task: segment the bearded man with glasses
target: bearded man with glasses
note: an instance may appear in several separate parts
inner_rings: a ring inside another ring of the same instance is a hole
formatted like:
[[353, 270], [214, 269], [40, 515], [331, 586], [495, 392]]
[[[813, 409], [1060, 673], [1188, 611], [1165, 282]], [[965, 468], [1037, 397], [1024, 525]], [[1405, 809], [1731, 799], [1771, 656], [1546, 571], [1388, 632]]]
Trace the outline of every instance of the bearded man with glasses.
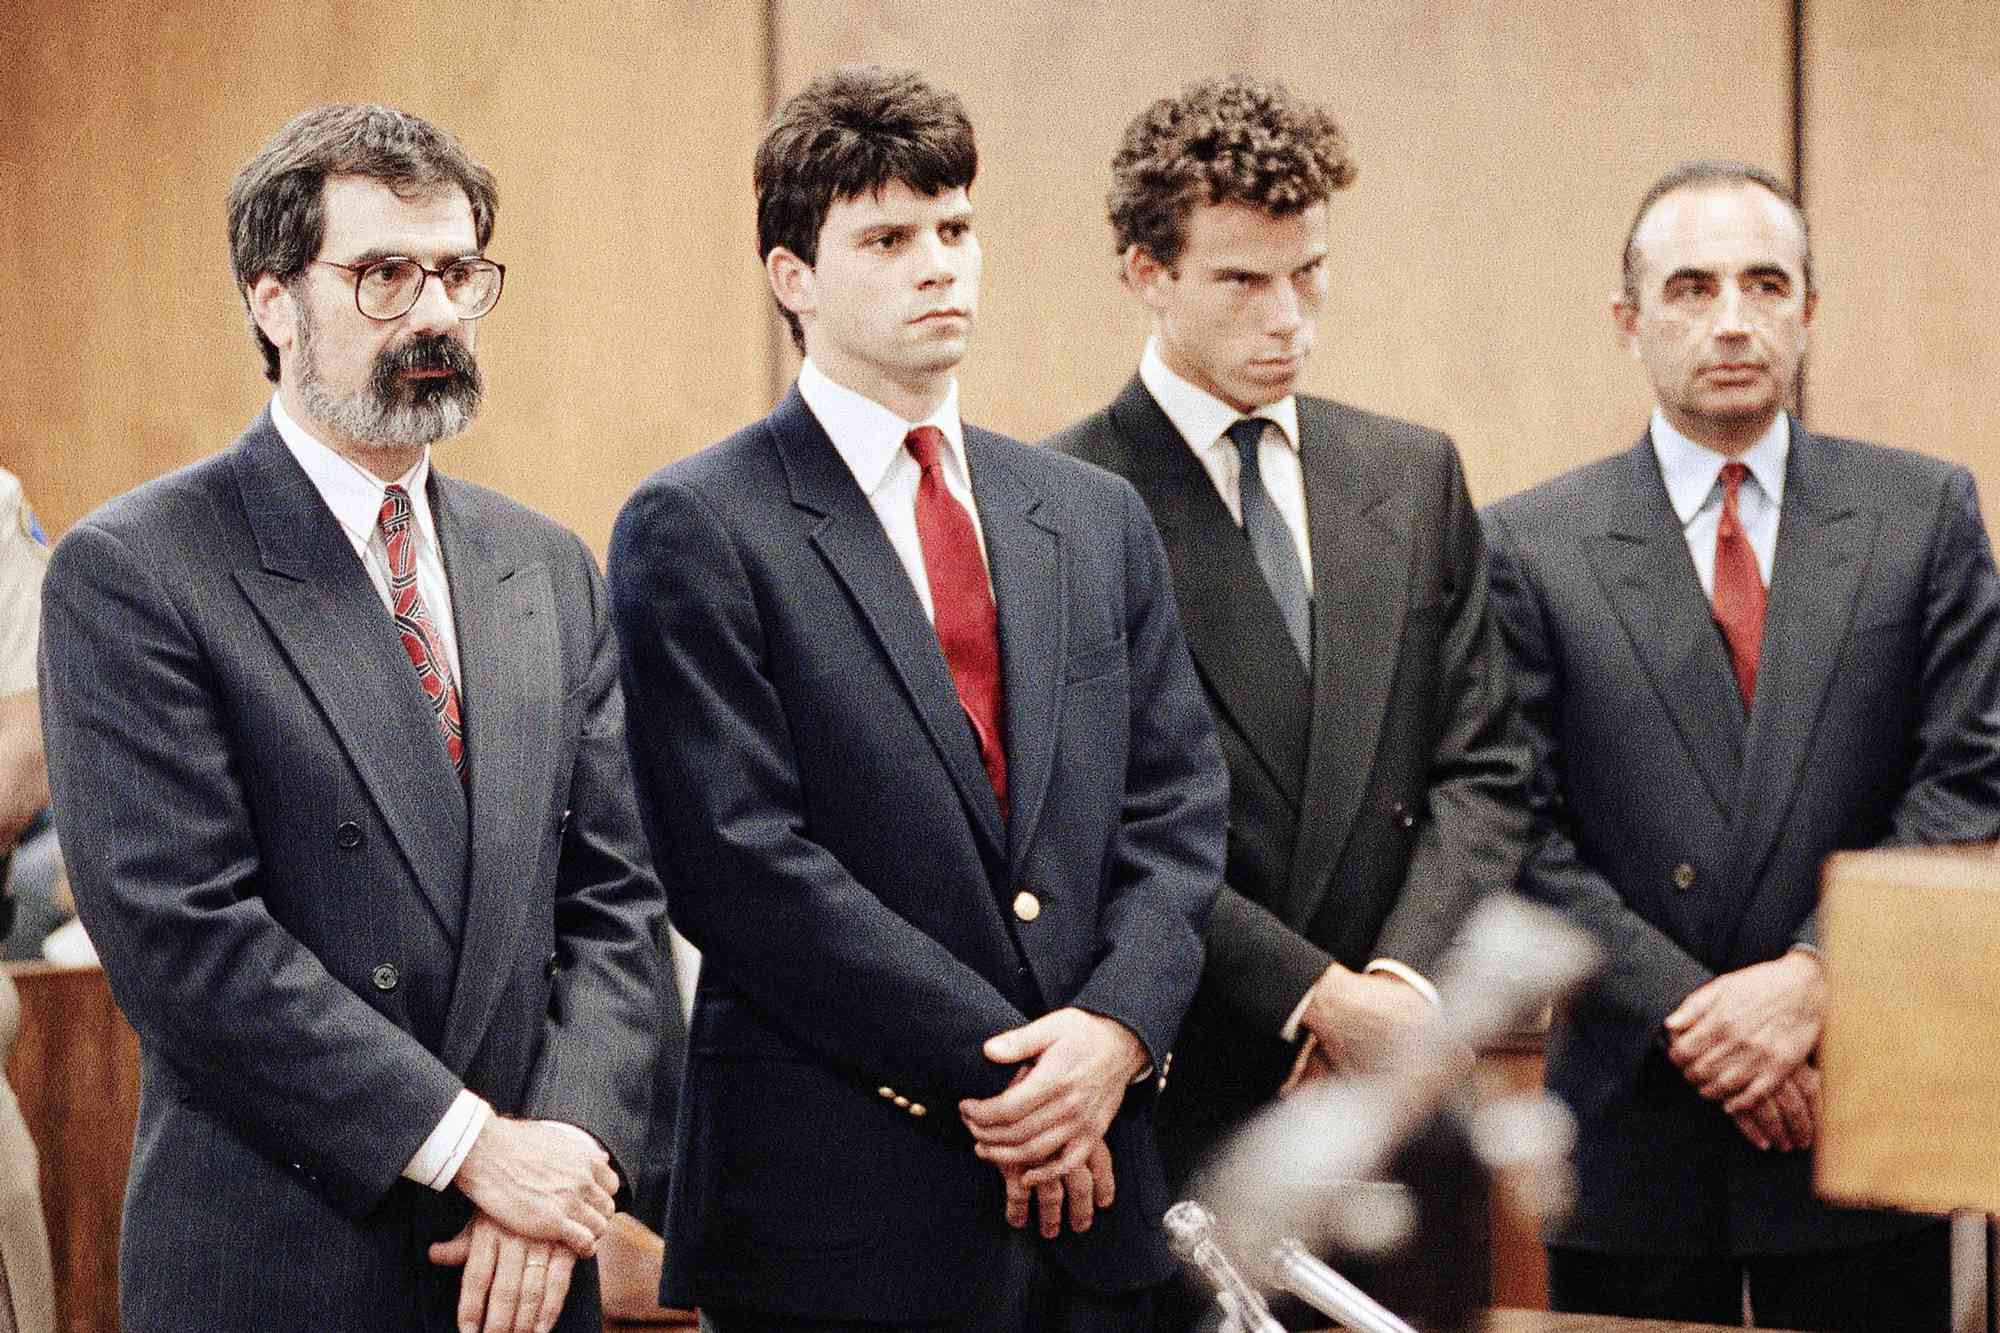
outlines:
[[79, 909], [142, 1048], [142, 1101], [121, 1244], [121, 1326], [145, 1330], [600, 1329], [594, 1252], [641, 1154], [662, 1005], [656, 942], [662, 905], [633, 810], [614, 648], [595, 562], [574, 535], [499, 495], [433, 471], [429, 447], [464, 428], [481, 403], [474, 334], [500, 297], [504, 270], [485, 256], [497, 205], [492, 175], [435, 125], [381, 106], [326, 106], [295, 117], [238, 174], [227, 208], [234, 271], [275, 396], [233, 448], [114, 501], [78, 524], [55, 551], [45, 582], [41, 672], [50, 783]]

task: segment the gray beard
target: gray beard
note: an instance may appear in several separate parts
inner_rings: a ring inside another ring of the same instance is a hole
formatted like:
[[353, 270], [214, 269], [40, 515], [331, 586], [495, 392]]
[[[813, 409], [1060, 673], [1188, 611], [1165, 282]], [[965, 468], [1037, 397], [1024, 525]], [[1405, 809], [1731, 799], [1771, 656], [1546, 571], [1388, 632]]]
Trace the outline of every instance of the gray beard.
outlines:
[[299, 301], [299, 392], [303, 410], [338, 436], [366, 450], [390, 450], [430, 445], [460, 433], [477, 415], [484, 388], [475, 362], [467, 350], [462, 375], [436, 380], [396, 380], [397, 349], [388, 346], [378, 354], [367, 386], [348, 393], [329, 388], [320, 375], [316, 356], [314, 323], [303, 300]]

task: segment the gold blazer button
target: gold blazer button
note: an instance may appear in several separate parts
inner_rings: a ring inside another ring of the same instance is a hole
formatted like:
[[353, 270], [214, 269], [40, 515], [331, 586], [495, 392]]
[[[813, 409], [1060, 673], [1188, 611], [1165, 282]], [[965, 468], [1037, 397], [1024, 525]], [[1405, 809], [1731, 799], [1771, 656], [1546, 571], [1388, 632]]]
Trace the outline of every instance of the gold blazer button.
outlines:
[[1037, 919], [1041, 912], [1041, 904], [1034, 894], [1026, 890], [1021, 890], [1012, 902], [1013, 910], [1018, 919], [1023, 922], [1031, 922]]

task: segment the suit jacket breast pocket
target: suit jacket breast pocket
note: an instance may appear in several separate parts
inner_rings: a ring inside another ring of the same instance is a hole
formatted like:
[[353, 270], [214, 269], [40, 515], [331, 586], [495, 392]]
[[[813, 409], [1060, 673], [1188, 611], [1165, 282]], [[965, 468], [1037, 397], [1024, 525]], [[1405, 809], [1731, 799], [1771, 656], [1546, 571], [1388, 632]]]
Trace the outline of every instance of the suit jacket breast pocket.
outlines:
[[1071, 654], [1065, 668], [1065, 683], [1073, 685], [1096, 679], [1124, 669], [1127, 665], [1125, 636], [1121, 633]]
[[1888, 608], [1864, 607], [1857, 613], [1856, 623], [1847, 643], [1843, 676], [1861, 675], [1879, 684], [1913, 682], [1922, 648], [1922, 620], [1915, 607], [1893, 606]]

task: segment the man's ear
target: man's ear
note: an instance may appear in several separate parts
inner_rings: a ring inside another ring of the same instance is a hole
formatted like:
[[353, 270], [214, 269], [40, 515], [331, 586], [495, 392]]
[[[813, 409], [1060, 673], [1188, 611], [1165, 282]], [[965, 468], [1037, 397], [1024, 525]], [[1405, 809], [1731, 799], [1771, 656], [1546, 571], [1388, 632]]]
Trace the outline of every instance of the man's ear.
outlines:
[[1610, 299], [1610, 311], [1617, 334], [1629, 353], [1636, 359], [1641, 355], [1637, 339], [1639, 310], [1623, 291], [1614, 291]]
[[283, 354], [290, 354], [295, 348], [299, 312], [295, 298], [289, 289], [272, 274], [266, 271], [246, 287], [246, 298], [251, 315], [261, 332]]
[[816, 299], [813, 268], [789, 249], [781, 246], [772, 249], [766, 256], [765, 265], [767, 276], [776, 300], [787, 311], [803, 320], [816, 313]]
[[1148, 305], [1157, 311], [1164, 307], [1171, 284], [1179, 277], [1170, 266], [1163, 263], [1143, 245], [1135, 243], [1126, 249], [1121, 260], [1121, 275], [1126, 285]]

